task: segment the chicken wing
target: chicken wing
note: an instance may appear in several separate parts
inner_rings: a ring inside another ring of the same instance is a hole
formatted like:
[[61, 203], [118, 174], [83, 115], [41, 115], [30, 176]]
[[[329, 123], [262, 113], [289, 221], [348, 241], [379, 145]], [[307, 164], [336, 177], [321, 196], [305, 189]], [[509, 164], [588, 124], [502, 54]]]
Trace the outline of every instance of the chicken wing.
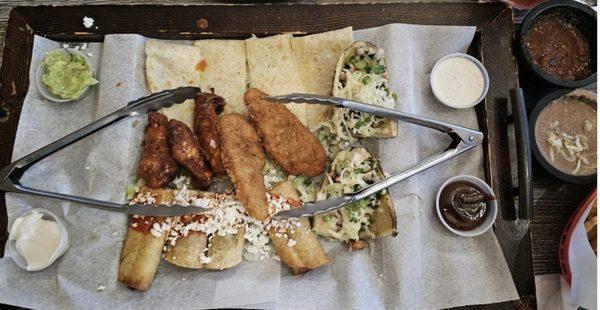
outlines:
[[169, 140], [171, 147], [171, 152], [175, 160], [185, 167], [199, 183], [201, 187], [209, 187], [212, 176], [212, 172], [204, 162], [200, 151], [200, 147], [190, 128], [182, 122], [174, 119], [170, 119], [169, 126], [170, 131]]
[[148, 116], [148, 125], [146, 129], [143, 154], [138, 167], [138, 175], [146, 181], [147, 185], [153, 188], [159, 188], [163, 187], [171, 181], [175, 176], [178, 170], [177, 162], [173, 158], [170, 151], [168, 141], [168, 121], [165, 115], [155, 112], [151, 112]]
[[236, 189], [236, 194], [238, 199], [243, 205], [249, 215], [257, 219], [262, 220], [266, 219], [269, 215], [268, 206], [266, 199], [266, 190], [262, 173], [265, 163], [265, 157], [260, 144], [260, 138], [254, 128], [239, 114], [228, 114], [220, 117], [218, 123], [218, 131], [221, 138], [222, 156], [223, 163]]
[[314, 176], [324, 172], [326, 161], [326, 154], [324, 148], [316, 137], [282, 104], [269, 101], [264, 98], [267, 94], [255, 88], [251, 88], [246, 91], [244, 98], [246, 104], [253, 123], [262, 137], [263, 145], [270, 156], [288, 173], [292, 175], [297, 175]]
[[226, 104], [224, 99], [217, 95], [210, 93], [200, 93], [195, 97], [194, 129], [201, 147], [202, 154], [207, 162], [209, 163], [212, 170], [215, 174], [225, 174], [226, 172], [221, 159], [221, 148], [217, 128], [218, 115], [223, 109]]

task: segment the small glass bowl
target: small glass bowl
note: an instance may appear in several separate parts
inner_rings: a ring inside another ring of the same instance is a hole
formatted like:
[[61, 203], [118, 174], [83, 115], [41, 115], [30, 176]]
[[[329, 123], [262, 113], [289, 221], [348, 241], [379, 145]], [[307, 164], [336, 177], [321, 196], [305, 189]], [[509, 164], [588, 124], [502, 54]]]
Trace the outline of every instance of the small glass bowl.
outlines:
[[17, 240], [12, 240], [10, 234], [6, 246], [6, 256], [10, 257], [15, 263], [18, 266], [24, 270], [33, 272], [42, 270], [50, 266], [68, 250], [69, 246], [69, 237], [67, 228], [63, 220], [52, 212], [48, 210], [40, 208], [37, 208], [24, 212], [16, 218], [22, 218], [33, 212], [43, 213], [42, 219], [56, 222], [60, 229], [61, 237], [57, 248], [53, 254], [47, 265], [37, 268], [29, 268], [25, 259], [17, 250], [15, 244]]
[[[39, 93], [45, 98], [49, 100], [54, 102], [63, 103], [75, 101], [79, 100], [85, 97], [89, 92], [91, 86], [86, 86], [77, 99], [67, 99], [61, 98], [53, 94], [43, 82], [42, 77], [44, 73], [44, 68], [43, 61], [40, 61], [38, 68], [36, 72], [36, 85]], [[66, 49], [71, 53], [76, 54], [82, 58], [94, 73], [94, 68], [91, 62], [87, 56], [81, 52], [77, 50], [71, 49]], [[44, 56], [49, 53], [58, 50], [66, 52], [64, 48], [48, 51]]]

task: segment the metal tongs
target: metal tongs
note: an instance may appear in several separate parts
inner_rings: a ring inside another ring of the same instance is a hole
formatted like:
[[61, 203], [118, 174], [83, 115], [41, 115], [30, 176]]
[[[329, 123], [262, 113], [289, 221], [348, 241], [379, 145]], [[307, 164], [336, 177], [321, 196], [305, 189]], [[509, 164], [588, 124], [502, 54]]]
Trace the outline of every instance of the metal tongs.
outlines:
[[154, 216], [178, 216], [191, 213], [202, 212], [209, 209], [194, 206], [172, 205], [157, 205], [123, 204], [37, 189], [26, 186], [20, 183], [20, 179], [27, 169], [42, 159], [69, 145], [117, 122], [129, 117], [142, 115], [177, 103], [181, 103], [188, 99], [193, 99], [200, 89], [196, 87], [180, 87], [180, 88], [158, 92], [131, 102], [127, 106], [112, 113], [82, 128], [23, 157], [0, 170], [0, 191], [26, 194], [54, 198], [84, 204], [94, 208], [131, 214]]
[[368, 187], [354, 193], [335, 198], [305, 204], [300, 208], [279, 212], [274, 219], [282, 219], [302, 217], [306, 217], [329, 212], [343, 207], [348, 204], [365, 198], [423, 171], [458, 155], [482, 143], [484, 135], [479, 131], [451, 124], [428, 118], [381, 107], [361, 103], [341, 98], [308, 94], [295, 93], [287, 95], [268, 97], [272, 100], [287, 103], [302, 103], [328, 105], [341, 108], [346, 108], [371, 114], [376, 116], [400, 120], [440, 131], [448, 134], [453, 139], [447, 149], [420, 162], [415, 165], [394, 174], [373, 184]]

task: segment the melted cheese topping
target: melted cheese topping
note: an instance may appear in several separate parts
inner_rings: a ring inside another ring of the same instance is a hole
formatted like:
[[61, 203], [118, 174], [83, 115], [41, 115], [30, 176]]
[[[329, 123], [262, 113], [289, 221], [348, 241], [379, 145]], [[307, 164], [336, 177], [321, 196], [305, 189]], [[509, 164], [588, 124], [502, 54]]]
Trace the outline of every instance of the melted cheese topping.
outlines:
[[[317, 200], [322, 200], [355, 192], [366, 187], [380, 179], [377, 170], [377, 161], [364, 149], [360, 148], [356, 149], [344, 150], [338, 154], [332, 164], [332, 172], [328, 175], [330, 184], [320, 190], [317, 194]], [[379, 204], [376, 194], [339, 210], [323, 215], [321, 218], [325, 224], [325, 229], [317, 231], [317, 233], [329, 238], [343, 241], [358, 240], [362, 231], [369, 235], [368, 229], [370, 222], [370, 217]]]

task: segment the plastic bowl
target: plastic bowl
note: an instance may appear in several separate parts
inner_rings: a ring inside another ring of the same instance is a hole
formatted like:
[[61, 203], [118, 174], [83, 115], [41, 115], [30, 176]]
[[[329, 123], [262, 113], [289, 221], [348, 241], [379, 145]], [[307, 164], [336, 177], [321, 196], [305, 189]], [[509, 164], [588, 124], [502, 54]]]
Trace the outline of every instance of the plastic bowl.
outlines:
[[43, 214], [43, 220], [51, 220], [55, 222], [59, 225], [61, 236], [59, 244], [47, 265], [37, 268], [29, 268], [25, 258], [20, 255], [15, 246], [15, 240], [11, 240], [10, 234], [6, 246], [6, 256], [10, 257], [15, 263], [18, 266], [24, 270], [33, 272], [42, 270], [50, 266], [66, 252], [69, 247], [69, 237], [67, 228], [63, 220], [52, 212], [45, 209], [37, 208], [24, 212], [16, 218], [21, 218], [35, 211]]
[[467, 231], [463, 231], [452, 228], [444, 219], [441, 213], [439, 202], [441, 192], [450, 183], [458, 181], [466, 181], [474, 184], [480, 188], [486, 194], [495, 196], [493, 191], [487, 183], [479, 178], [468, 175], [459, 175], [449, 179], [445, 182], [443, 184], [438, 191], [436, 198], [436, 211], [440, 220], [445, 227], [452, 232], [460, 236], [467, 237], [474, 237], [482, 234], [489, 230], [493, 225], [497, 216], [498, 208], [497, 201], [493, 200], [488, 203], [489, 211], [486, 219], [480, 226], [472, 230]]
[[[484, 99], [488, 92], [490, 83], [489, 78], [487, 71], [481, 62], [475, 58], [469, 55], [462, 53], [453, 53], [443, 57], [436, 62], [433, 67], [431, 71], [430, 78], [430, 86], [434, 96], [439, 102], [449, 107], [460, 109], [470, 108], [473, 107], [479, 103]], [[444, 100], [436, 93], [435, 86], [433, 81], [433, 77], [435, 72], [439, 65], [446, 60], [452, 58], [463, 58], [468, 60], [475, 64], [481, 71], [483, 75], [484, 81], [484, 88], [479, 98], [472, 103], [467, 105], [461, 105], [459, 106], [448, 102]]]
[[[53, 94], [42, 81], [42, 76], [44, 73], [44, 66], [41, 60], [36, 71], [36, 85], [39, 93], [45, 98], [51, 101], [61, 103], [76, 101], [80, 99], [85, 97], [89, 92], [90, 86], [86, 86], [79, 96], [74, 99], [67, 99], [61, 98]], [[71, 49], [67, 49], [72, 53], [82, 57], [93, 73], [94, 69], [91, 62], [88, 57], [84, 54], [77, 50]], [[49, 53], [55, 51], [55, 50], [47, 52]], [[55, 49], [58, 50], [65, 50], [63, 49]]]

